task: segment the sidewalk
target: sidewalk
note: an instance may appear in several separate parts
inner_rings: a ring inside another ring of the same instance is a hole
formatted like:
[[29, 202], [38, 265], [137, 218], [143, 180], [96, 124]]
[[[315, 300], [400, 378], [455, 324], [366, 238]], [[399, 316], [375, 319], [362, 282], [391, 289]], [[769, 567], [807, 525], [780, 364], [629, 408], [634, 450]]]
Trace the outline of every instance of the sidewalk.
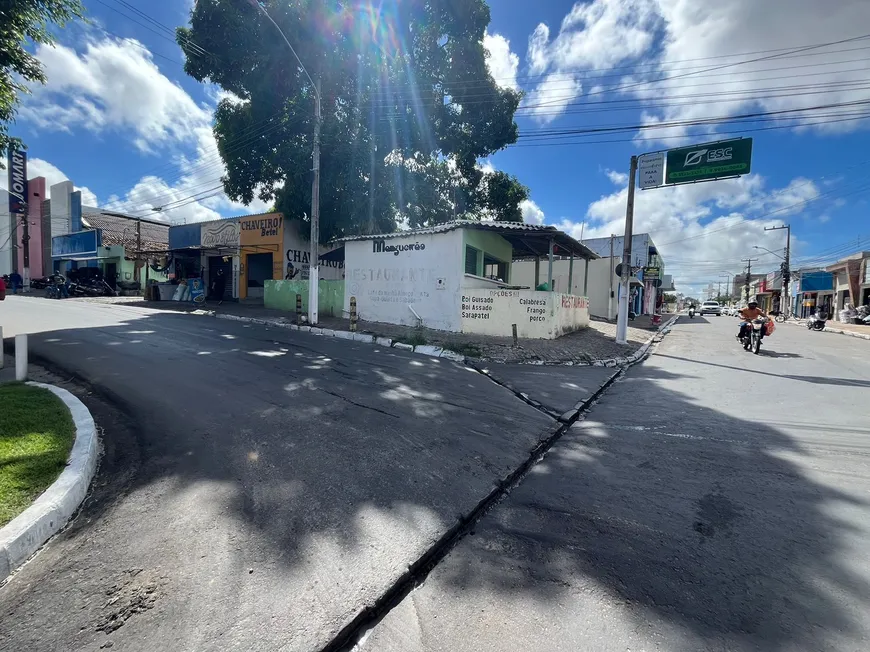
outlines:
[[[861, 339], [870, 340], [870, 326], [854, 324], [847, 324], [831, 320], [826, 323], [824, 331], [825, 332], [850, 336]], [[805, 326], [807, 319], [793, 320], [789, 319], [786, 323], [798, 326]]]
[[[595, 318], [590, 323], [590, 327], [553, 340], [521, 339], [515, 347], [512, 338], [456, 333], [374, 322], [358, 322], [358, 332], [391, 339], [396, 342], [414, 345], [433, 345], [470, 357], [498, 363], [533, 364], [590, 364], [600, 361], [627, 357], [640, 348], [659, 328], [652, 325], [649, 317], [641, 316], [630, 322], [627, 334], [628, 344], [615, 344], [616, 324]], [[209, 302], [200, 307], [185, 303], [166, 301], [145, 301], [137, 297], [114, 297], [108, 298], [69, 299], [86, 302], [130, 305], [155, 309], [213, 316], [230, 315], [242, 318], [260, 319], [285, 324], [295, 323], [295, 313], [265, 308], [261, 304], [226, 302], [219, 305]], [[340, 331], [349, 331], [349, 320], [321, 316], [319, 327]], [[663, 324], [673, 315], [663, 316]]]

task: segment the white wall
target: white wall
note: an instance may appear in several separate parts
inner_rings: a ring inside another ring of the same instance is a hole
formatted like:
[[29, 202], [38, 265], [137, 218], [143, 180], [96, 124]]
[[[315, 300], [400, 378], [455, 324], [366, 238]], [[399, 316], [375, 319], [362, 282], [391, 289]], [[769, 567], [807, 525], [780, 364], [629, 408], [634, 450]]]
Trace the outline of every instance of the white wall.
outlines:
[[[355, 295], [360, 319], [398, 324], [415, 325], [416, 320], [411, 308], [422, 318], [424, 327], [458, 332], [461, 328], [459, 300], [463, 275], [463, 241], [461, 228], [443, 233], [346, 242], [345, 310], [349, 310], [349, 298]], [[388, 249], [378, 250], [377, 242], [383, 243]]]
[[513, 324], [517, 326], [517, 337], [536, 339], [552, 339], [587, 326], [589, 322], [588, 302], [585, 298], [571, 295], [530, 290], [482, 289], [463, 289], [461, 311], [462, 332], [508, 337], [512, 336]]
[[[589, 261], [589, 280], [586, 286], [586, 296], [589, 302], [589, 313], [593, 316], [608, 319], [615, 319], [617, 309], [616, 297], [619, 279], [613, 272], [619, 257], [615, 259], [605, 258]], [[568, 289], [568, 281], [570, 260], [554, 260], [553, 290], [579, 296], [584, 296], [585, 260], [575, 258], [572, 280], [572, 288]], [[512, 284], [534, 288], [539, 283], [547, 281], [548, 265], [547, 260], [541, 260], [539, 278], [536, 284], [534, 277], [534, 261], [517, 261], [512, 264]], [[608, 274], [613, 278], [614, 297], [608, 314], [608, 298], [610, 291], [610, 282]]]
[[71, 223], [71, 194], [74, 190], [74, 184], [70, 181], [64, 181], [50, 186], [49, 193], [50, 197], [51, 217], [50, 221], [51, 227], [50, 237], [53, 237], [70, 233]]

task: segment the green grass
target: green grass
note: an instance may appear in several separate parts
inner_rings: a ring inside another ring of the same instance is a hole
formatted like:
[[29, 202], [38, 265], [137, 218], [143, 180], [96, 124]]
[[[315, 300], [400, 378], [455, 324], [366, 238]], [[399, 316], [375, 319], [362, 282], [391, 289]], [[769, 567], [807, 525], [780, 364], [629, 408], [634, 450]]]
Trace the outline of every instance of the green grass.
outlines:
[[18, 383], [0, 385], [0, 527], [5, 525], [30, 505], [59, 475], [66, 465], [69, 453], [74, 440], [75, 428], [71, 415], [63, 402], [48, 390]]

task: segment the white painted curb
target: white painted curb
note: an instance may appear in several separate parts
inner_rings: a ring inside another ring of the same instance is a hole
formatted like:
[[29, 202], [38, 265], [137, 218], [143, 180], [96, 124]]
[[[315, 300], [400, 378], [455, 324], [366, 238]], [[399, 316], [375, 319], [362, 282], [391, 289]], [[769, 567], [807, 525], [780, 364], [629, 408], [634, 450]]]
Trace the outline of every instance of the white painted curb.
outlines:
[[[844, 335], [870, 341], [870, 335], [848, 330], [836, 328], [831, 328], [826, 325], [822, 331], [816, 331], [821, 332]], [[791, 324], [797, 326], [801, 326], [806, 327], [806, 319], [800, 320], [790, 320], [784, 323]]]
[[83, 403], [67, 390], [48, 384], [31, 382], [27, 384], [49, 390], [62, 400], [69, 410], [75, 425], [76, 436], [67, 465], [56, 481], [28, 508], [0, 530], [0, 582], [4, 579], [42, 546], [46, 541], [63, 527], [83, 502], [96, 469], [99, 450], [99, 442], [93, 417]]

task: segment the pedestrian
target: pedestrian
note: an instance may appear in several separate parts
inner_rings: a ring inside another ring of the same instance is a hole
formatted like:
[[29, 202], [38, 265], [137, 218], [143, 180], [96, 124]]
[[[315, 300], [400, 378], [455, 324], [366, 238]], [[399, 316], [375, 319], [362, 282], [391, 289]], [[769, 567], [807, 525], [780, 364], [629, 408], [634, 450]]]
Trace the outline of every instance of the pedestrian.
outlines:
[[218, 268], [214, 279], [212, 282], [212, 296], [218, 300], [218, 305], [222, 304], [224, 296], [226, 284], [226, 277], [222, 268]]
[[9, 276], [12, 292], [12, 293], [17, 295], [20, 287], [22, 287], [23, 281], [22, 277], [17, 271], [13, 271]]
[[6, 296], [6, 284], [2, 276], [0, 276], [0, 301], [1, 301], [5, 300]]

